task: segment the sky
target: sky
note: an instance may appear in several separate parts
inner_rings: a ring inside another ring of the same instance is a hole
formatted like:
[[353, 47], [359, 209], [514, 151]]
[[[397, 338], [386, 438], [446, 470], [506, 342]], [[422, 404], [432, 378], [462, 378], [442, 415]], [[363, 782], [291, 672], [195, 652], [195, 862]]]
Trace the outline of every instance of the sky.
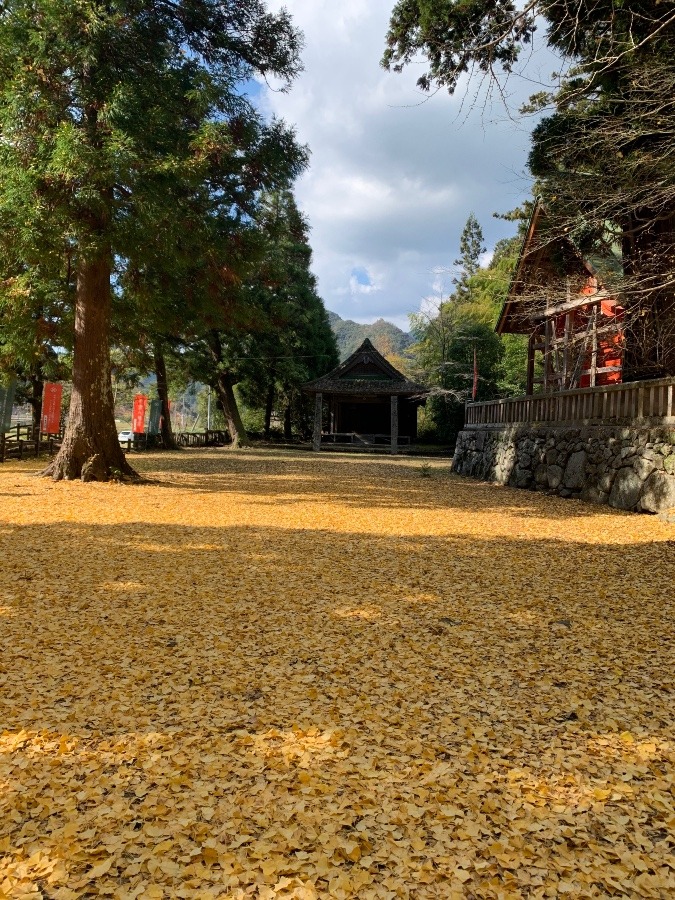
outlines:
[[[483, 230], [489, 255], [498, 239], [515, 234], [515, 224], [493, 218], [493, 213], [511, 210], [530, 194], [531, 183], [525, 168], [532, 120], [523, 120], [500, 103], [470, 102], [480, 85], [473, 83], [452, 98], [442, 91], [430, 97], [418, 91], [414, 82], [423, 69], [423, 63], [402, 74], [388, 73], [379, 66], [393, 0], [268, 0], [272, 10], [285, 6], [305, 35], [304, 70], [288, 94], [265, 88], [259, 100], [265, 111], [295, 125], [300, 142], [310, 145], [311, 165], [295, 186], [298, 203], [310, 222], [314, 272], [326, 307], [344, 318], [367, 323], [382, 317], [408, 330], [408, 314], [432, 308], [451, 286], [453, 261], [458, 257], [460, 235], [469, 215], [474, 212]], [[545, 50], [536, 51], [526, 67], [530, 80], [512, 79], [508, 85], [512, 111], [549, 76], [555, 64]]]

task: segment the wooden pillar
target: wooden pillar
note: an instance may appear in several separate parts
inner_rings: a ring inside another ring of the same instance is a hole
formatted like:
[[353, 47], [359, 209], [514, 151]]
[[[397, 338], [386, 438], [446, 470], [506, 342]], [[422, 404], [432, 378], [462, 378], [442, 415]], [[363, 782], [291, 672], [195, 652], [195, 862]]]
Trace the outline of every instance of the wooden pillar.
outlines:
[[537, 333], [536, 331], [530, 335], [528, 343], [527, 377], [526, 393], [531, 396], [534, 392], [535, 353], [534, 346], [537, 339]]
[[595, 387], [597, 379], [598, 357], [598, 327], [599, 305], [595, 304], [591, 313], [592, 319], [592, 338], [591, 359], [589, 383], [590, 387]]
[[318, 392], [315, 396], [314, 432], [313, 433], [313, 450], [318, 452], [321, 446], [322, 418], [323, 396], [321, 392]]
[[546, 317], [544, 329], [544, 392], [548, 393], [550, 389], [552, 381], [551, 376], [551, 320]]
[[573, 329], [573, 314], [569, 312], [565, 315], [564, 336], [563, 363], [563, 374], [562, 383], [558, 386], [563, 390], [568, 389], [569, 383], [570, 359], [570, 346]]
[[398, 450], [399, 420], [398, 397], [397, 395], [391, 395], [391, 451], [392, 455], [397, 454]]

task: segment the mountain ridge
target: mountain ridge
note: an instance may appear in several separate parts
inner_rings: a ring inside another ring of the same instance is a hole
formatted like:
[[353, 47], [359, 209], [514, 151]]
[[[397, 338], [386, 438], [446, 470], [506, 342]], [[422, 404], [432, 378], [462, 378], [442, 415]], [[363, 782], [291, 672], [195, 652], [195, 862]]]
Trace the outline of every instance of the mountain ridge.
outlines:
[[414, 342], [412, 336], [393, 324], [381, 318], [370, 324], [363, 324], [341, 318], [337, 313], [327, 310], [329, 321], [337, 342], [341, 362], [347, 358], [358, 348], [365, 338], [369, 338], [377, 350], [385, 356], [402, 354]]

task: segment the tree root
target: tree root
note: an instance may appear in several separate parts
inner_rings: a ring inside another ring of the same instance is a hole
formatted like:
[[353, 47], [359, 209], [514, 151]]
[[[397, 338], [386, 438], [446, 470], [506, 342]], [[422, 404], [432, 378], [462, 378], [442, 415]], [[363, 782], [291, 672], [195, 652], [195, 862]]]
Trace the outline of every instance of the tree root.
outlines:
[[93, 481], [108, 481], [111, 473], [108, 469], [103, 459], [100, 454], [95, 454], [86, 460], [82, 467], [81, 476], [81, 480], [86, 483]]
[[98, 453], [91, 454], [82, 462], [76, 457], [59, 453], [39, 475], [43, 477], [50, 477], [55, 481], [80, 479], [84, 482], [96, 481], [100, 482], [117, 481], [138, 481], [139, 477], [135, 470], [124, 460], [121, 467], [111, 466], [106, 463], [102, 455]]

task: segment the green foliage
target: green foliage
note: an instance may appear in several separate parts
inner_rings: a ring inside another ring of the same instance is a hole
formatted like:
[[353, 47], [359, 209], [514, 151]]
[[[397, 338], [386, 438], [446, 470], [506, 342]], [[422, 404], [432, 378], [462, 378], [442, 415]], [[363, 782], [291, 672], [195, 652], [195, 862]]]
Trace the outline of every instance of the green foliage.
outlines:
[[134, 1], [65, 3], [54, 0], [14, 0], [5, 4], [0, 24], [0, 124], [5, 138], [0, 149], [2, 188], [0, 213], [15, 229], [8, 249], [20, 250], [21, 262], [59, 269], [69, 246], [76, 254], [82, 245], [112, 246], [119, 259], [133, 258], [167, 249], [181, 250], [179, 236], [186, 226], [180, 213], [194, 201], [194, 192], [239, 191], [249, 200], [258, 180], [247, 171], [253, 162], [258, 170], [269, 162], [278, 142], [290, 138], [278, 125], [265, 126], [235, 85], [256, 71], [274, 71], [291, 78], [297, 70], [298, 37], [285, 14], [270, 17], [258, 0], [222, 3], [211, 0], [144, 6]]
[[[467, 276], [457, 281], [453, 294], [441, 302], [433, 314], [411, 316], [411, 326], [416, 342], [412, 349], [418, 368], [415, 376], [428, 385], [432, 392], [420, 424], [420, 435], [425, 439], [452, 443], [463, 424], [465, 400], [471, 398], [474, 378], [474, 349], [476, 355], [478, 378], [477, 401], [525, 393], [527, 365], [527, 340], [519, 335], [498, 336], [495, 331], [495, 325], [506, 297], [522, 239], [517, 236], [500, 242], [487, 268], [478, 267], [480, 239], [473, 241], [473, 263], [467, 252]], [[470, 233], [474, 238], [481, 232], [477, 222], [471, 224]]]
[[306, 399], [301, 392], [301, 385], [338, 365], [337, 350], [324, 305], [317, 293], [315, 279], [310, 269], [311, 261], [307, 222], [299, 211], [290, 191], [273, 193], [264, 199], [258, 223], [268, 243], [268, 249], [252, 287], [258, 305], [264, 317], [264, 325], [254, 334], [249, 356], [242, 369], [241, 394], [249, 409], [264, 409], [262, 432], [269, 437], [272, 416], [283, 420], [286, 437], [290, 437], [292, 431], [303, 433], [307, 428], [308, 412]]
[[[263, 436], [265, 429], [265, 411], [263, 407], [259, 406], [248, 406], [241, 401], [241, 413], [242, 421], [247, 432], [258, 437]], [[238, 400], [241, 398], [241, 392], [237, 390]]]
[[[279, 122], [265, 123], [240, 87], [256, 74], [280, 76], [287, 85], [299, 70], [300, 37], [285, 10], [271, 15], [261, 0], [180, 0], [150, 4], [131, 1], [7, 0], [0, 10], [0, 273], [0, 318], [13, 323], [14, 334], [5, 336], [5, 355], [27, 354], [42, 337], [34, 322], [49, 322], [51, 345], [72, 346], [72, 310], [76, 299], [81, 318], [91, 323], [94, 308], [108, 305], [105, 286], [114, 275], [113, 324], [116, 344], [142, 342], [154, 331], [197, 330], [196, 321], [228, 315], [229, 287], [241, 271], [249, 248], [247, 236], [260, 192], [290, 183], [306, 163], [306, 152], [297, 145], [292, 129]], [[78, 392], [87, 392], [86, 370], [75, 348], [74, 375]], [[76, 422], [83, 434], [113, 434], [109, 424]], [[99, 344], [107, 344], [108, 316], [99, 322]], [[95, 270], [95, 282], [84, 277]]]
[[641, 377], [675, 373], [675, 248], [673, 238], [675, 215], [675, 165], [672, 152], [675, 113], [675, 16], [672, 3], [649, 0], [622, 3], [615, 0], [536, 0], [521, 6], [506, 0], [486, 3], [475, 0], [400, 0], [393, 10], [383, 65], [398, 70], [423, 54], [429, 69], [417, 80], [422, 88], [446, 87], [452, 94], [462, 74], [477, 69], [492, 80], [511, 70], [516, 59], [529, 45], [537, 22], [546, 24], [546, 43], [567, 62], [557, 89], [535, 93], [523, 112], [549, 112], [534, 129], [529, 164], [553, 224], [550, 238], [570, 238], [585, 256], [606, 256], [618, 246], [623, 258], [622, 270], [603, 273], [605, 286], [622, 295], [626, 349], [626, 373], [632, 364]]
[[437, 315], [428, 317], [411, 317], [413, 334], [418, 338], [414, 350], [421, 377], [432, 390], [432, 395], [427, 401], [424, 430], [426, 438], [452, 442], [462, 425], [464, 400], [471, 395], [474, 373], [474, 351], [478, 362], [479, 378], [477, 399], [488, 399], [497, 395], [503, 349], [500, 339], [489, 320], [490, 310], [478, 304], [463, 303], [454, 297], [440, 304]]
[[311, 257], [307, 223], [298, 210], [290, 190], [281, 190], [262, 194], [251, 226], [257, 245], [257, 252], [245, 278], [228, 287], [226, 315], [211, 320], [211, 328], [185, 343], [183, 355], [192, 377], [217, 388], [219, 376], [226, 376], [232, 385], [236, 383], [243, 428], [269, 435], [272, 416], [288, 419], [287, 430], [303, 431], [305, 427], [306, 411], [300, 385], [337, 365], [337, 351], [324, 306], [316, 291], [316, 282], [310, 270]]
[[562, 81], [562, 91], [553, 95], [541, 92], [532, 99], [537, 106], [570, 98], [571, 94], [596, 99], [601, 93], [616, 89], [623, 70], [639, 65], [656, 54], [666, 56], [672, 51], [673, 29], [672, 10], [668, 4], [652, 0], [574, 2], [570, 0], [534, 0], [525, 4], [502, 0], [487, 3], [477, 0], [401, 0], [393, 7], [382, 65], [397, 72], [423, 55], [429, 68], [417, 81], [424, 91], [434, 86], [444, 87], [453, 93], [462, 74], [478, 70], [494, 78], [501, 72], [509, 73], [523, 51], [530, 46], [540, 16], [547, 23], [546, 40], [549, 46], [568, 59], [579, 61], [579, 65], [571, 69]]
[[468, 218], [460, 238], [460, 257], [454, 261], [454, 265], [460, 269], [460, 275], [453, 280], [456, 298], [462, 300], [471, 300], [471, 294], [470, 280], [478, 272], [480, 265], [480, 257], [486, 250], [482, 229], [475, 216], [472, 212]]
[[529, 43], [535, 26], [531, 4], [523, 11], [511, 0], [495, 0], [487, 4], [482, 0], [399, 0], [394, 7], [386, 40], [387, 45], [382, 62], [385, 68], [400, 71], [422, 55], [426, 58], [429, 68], [416, 81], [423, 90], [429, 90], [435, 83], [454, 91], [460, 76], [476, 67], [485, 73], [500, 69], [509, 73], [517, 59], [522, 44]]

